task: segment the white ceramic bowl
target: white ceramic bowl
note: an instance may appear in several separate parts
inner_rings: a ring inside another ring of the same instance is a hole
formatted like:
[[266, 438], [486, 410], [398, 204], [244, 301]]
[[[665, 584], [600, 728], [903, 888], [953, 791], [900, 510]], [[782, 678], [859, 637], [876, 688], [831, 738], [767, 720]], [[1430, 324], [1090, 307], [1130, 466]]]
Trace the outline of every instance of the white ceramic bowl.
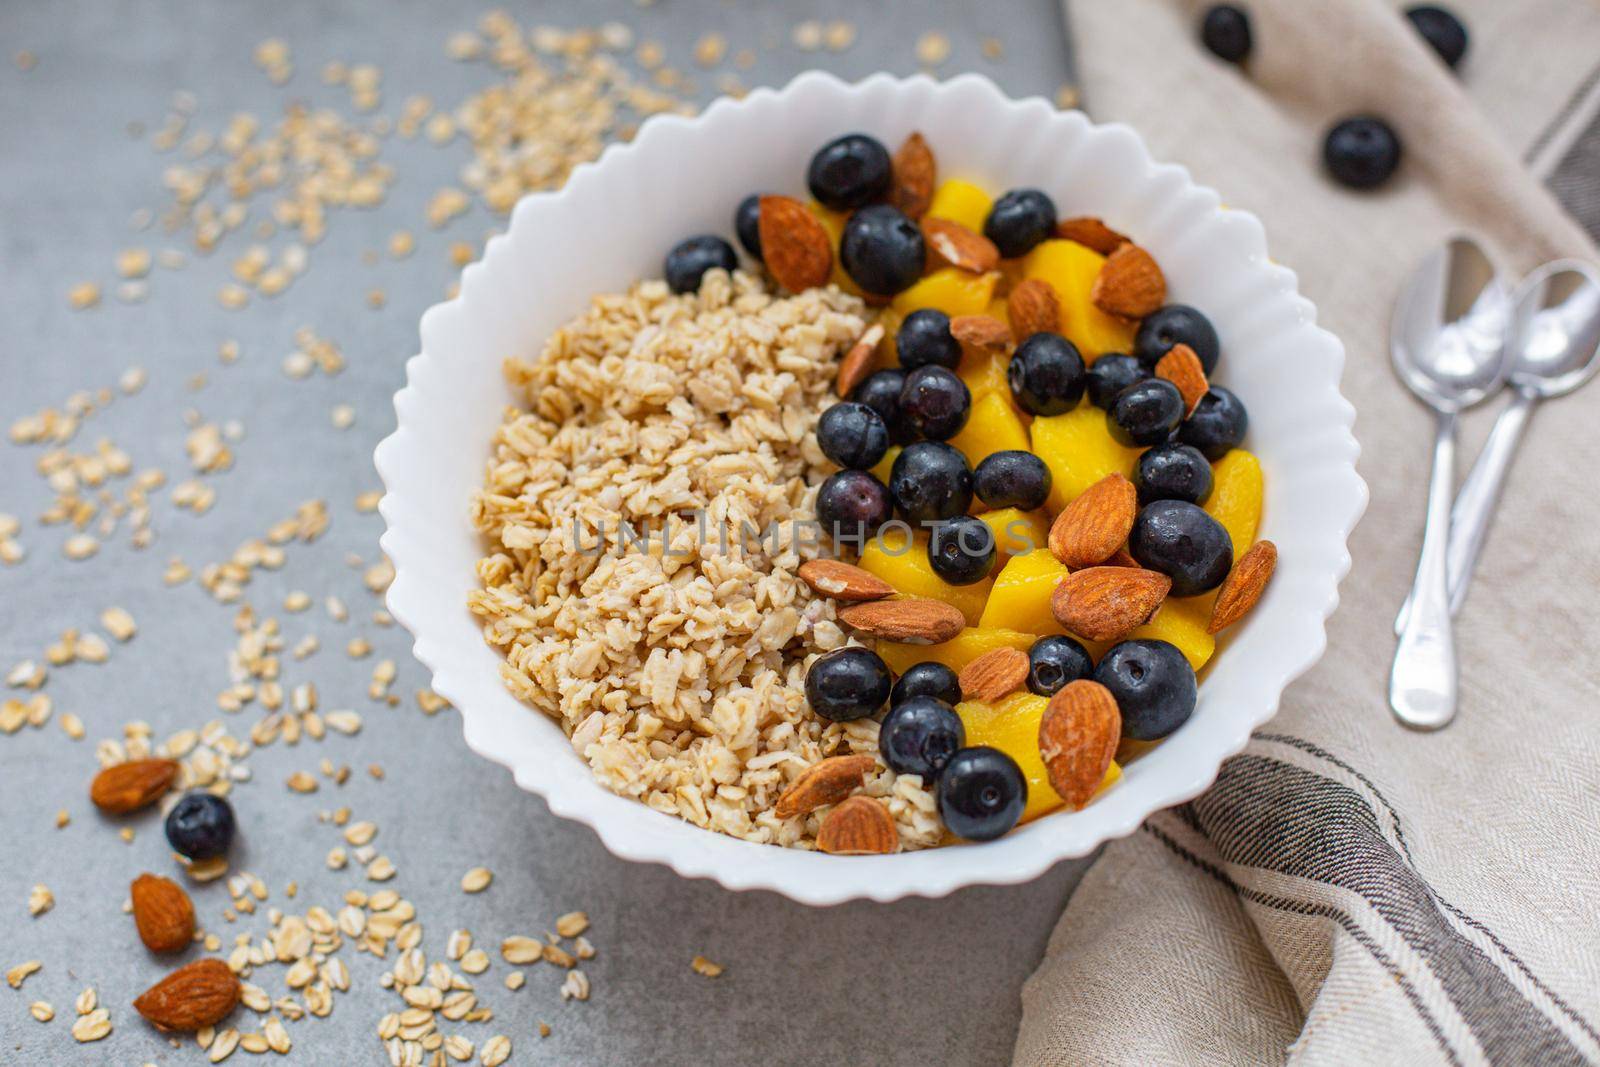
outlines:
[[[1365, 507], [1366, 489], [1354, 466], [1353, 410], [1338, 391], [1344, 354], [1339, 340], [1319, 328], [1292, 272], [1269, 261], [1262, 225], [1248, 213], [1220, 208], [1218, 193], [1195, 185], [1181, 166], [1155, 163], [1134, 130], [1059, 111], [1042, 99], [1009, 100], [987, 79], [968, 75], [944, 82], [876, 76], [854, 85], [809, 72], [780, 90], [757, 90], [741, 101], [719, 100], [694, 120], [663, 116], [646, 122], [632, 144], [612, 146], [593, 164], [578, 168], [561, 191], [525, 197], [481, 261], [465, 269], [459, 298], [428, 310], [421, 322], [422, 351], [407, 364], [408, 384], [395, 397], [399, 428], [376, 451], [384, 486], [382, 546], [396, 567], [389, 609], [415, 636], [415, 655], [434, 673], [433, 688], [460, 709], [468, 746], [513, 771], [518, 785], [543, 796], [556, 814], [589, 824], [612, 852], [626, 859], [664, 863], [686, 877], [711, 877], [729, 889], [765, 888], [816, 906], [858, 898], [936, 897], [968, 885], [1018, 883], [1135, 829], [1149, 814], [1198, 795], [1277, 707], [1283, 688], [1320, 658], [1339, 582], [1349, 568], [1346, 538]], [[1262, 535], [1278, 544], [1282, 561], [1265, 598], [1218, 652], [1203, 683], [1197, 710], [1185, 726], [1127, 769], [1120, 783], [1081, 812], [1049, 815], [991, 843], [875, 857], [840, 857], [752, 844], [697, 828], [600, 788], [557, 725], [515, 700], [500, 683], [498, 652], [485, 644], [465, 605], [481, 546], [466, 516], [509, 394], [499, 367], [507, 355], [535, 355], [548, 335], [598, 294], [659, 274], [664, 251], [688, 233], [730, 231], [733, 207], [753, 189], [803, 195], [807, 159], [824, 140], [853, 129], [869, 131], [891, 145], [920, 129], [934, 149], [942, 176], [968, 176], [993, 191], [1033, 185], [1052, 194], [1063, 216], [1097, 214], [1150, 249], [1165, 270], [1173, 300], [1197, 305], [1216, 323], [1225, 351], [1218, 378], [1241, 395], [1252, 414], [1248, 445], [1264, 462], [1267, 487]]]

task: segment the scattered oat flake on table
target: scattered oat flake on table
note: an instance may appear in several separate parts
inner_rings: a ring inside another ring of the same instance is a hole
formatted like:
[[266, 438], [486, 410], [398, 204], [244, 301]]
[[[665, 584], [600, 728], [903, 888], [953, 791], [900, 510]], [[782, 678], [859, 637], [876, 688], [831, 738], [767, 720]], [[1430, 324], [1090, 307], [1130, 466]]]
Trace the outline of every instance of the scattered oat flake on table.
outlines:
[[113, 606], [104, 610], [100, 617], [101, 624], [118, 642], [127, 642], [137, 633], [137, 625], [132, 615], [125, 609], [118, 606]]
[[836, 20], [828, 23], [824, 32], [824, 43], [829, 51], [838, 52], [844, 51], [851, 47], [855, 41], [857, 33], [857, 29], [854, 23], [842, 20]]
[[489, 869], [480, 866], [469, 869], [463, 876], [460, 884], [463, 891], [469, 894], [476, 894], [488, 888], [492, 881], [493, 875]]
[[6, 980], [11, 989], [20, 989], [27, 978], [42, 969], [42, 962], [37, 960], [29, 960], [14, 966], [6, 972]]
[[79, 1017], [72, 1025], [71, 1032], [74, 1039], [80, 1043], [90, 1043], [103, 1039], [113, 1031], [108, 1012], [105, 1008], [98, 1008]]
[[354, 425], [356, 417], [354, 408], [348, 404], [338, 404], [331, 410], [330, 417], [331, 422], [334, 427], [341, 430], [347, 429]]
[[915, 49], [917, 61], [925, 66], [938, 66], [949, 58], [951, 47], [949, 39], [944, 33], [930, 30], [921, 35], [916, 42]]
[[724, 970], [723, 966], [713, 962], [702, 955], [696, 955], [691, 962], [691, 968], [698, 974], [708, 978], [714, 978], [720, 976]]
[[575, 938], [584, 933], [589, 927], [589, 920], [587, 914], [581, 910], [562, 914], [556, 921], [556, 932], [563, 938]]
[[28, 909], [30, 916], [36, 917], [50, 910], [54, 905], [55, 899], [50, 889], [45, 884], [36, 884], [31, 888], [28, 898]]
[[48, 1023], [53, 1019], [55, 1013], [52, 1005], [44, 1001], [34, 1001], [29, 1008], [30, 1015], [36, 1020], [42, 1023]]
[[817, 20], [804, 20], [794, 25], [791, 34], [792, 43], [798, 50], [806, 52], [815, 51], [821, 47], [824, 41], [825, 31], [822, 23]]
[[72, 287], [68, 293], [69, 305], [76, 310], [83, 310], [94, 306], [100, 302], [101, 290], [97, 283], [89, 282], [82, 282]]

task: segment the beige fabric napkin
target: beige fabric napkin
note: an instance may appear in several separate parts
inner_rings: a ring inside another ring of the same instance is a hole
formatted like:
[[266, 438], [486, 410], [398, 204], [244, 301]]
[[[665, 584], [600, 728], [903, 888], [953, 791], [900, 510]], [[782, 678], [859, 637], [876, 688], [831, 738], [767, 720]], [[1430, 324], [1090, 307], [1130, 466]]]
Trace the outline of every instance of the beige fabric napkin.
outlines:
[[[1038, 971], [1025, 986], [1018, 1064], [1276, 1062], [1371, 1063], [1600, 1061], [1600, 481], [1599, 387], [1544, 406], [1535, 414], [1457, 628], [1462, 687], [1459, 720], [1441, 734], [1409, 734], [1391, 719], [1385, 696], [1394, 615], [1410, 583], [1420, 539], [1432, 420], [1399, 387], [1388, 365], [1387, 322], [1400, 284], [1423, 255], [1457, 230], [1484, 238], [1510, 277], [1557, 255], [1596, 256], [1588, 237], [1524, 165], [1524, 155], [1566, 175], [1550, 187], [1593, 191], [1600, 125], [1588, 128], [1600, 55], [1600, 8], [1583, 0], [1450, 0], [1475, 34], [1458, 79], [1439, 62], [1389, 4], [1375, 0], [1249, 0], [1256, 47], [1244, 72], [1216, 60], [1196, 45], [1197, 5], [1165, 0], [1065, 0], [1091, 114], [1136, 125], [1159, 157], [1177, 160], [1265, 223], [1273, 256], [1299, 272], [1301, 288], [1349, 350], [1344, 389], [1355, 405], [1372, 507], [1350, 543], [1354, 563], [1321, 665], [1286, 692], [1281, 712], [1197, 801], [1156, 816], [1130, 838], [1110, 844], [1072, 897]], [[1375, 194], [1345, 192], [1319, 174], [1321, 134], [1333, 120], [1361, 110], [1386, 115], [1401, 133], [1407, 156], [1397, 180]], [[1470, 415], [1462, 454], [1470, 459], [1498, 404]]]

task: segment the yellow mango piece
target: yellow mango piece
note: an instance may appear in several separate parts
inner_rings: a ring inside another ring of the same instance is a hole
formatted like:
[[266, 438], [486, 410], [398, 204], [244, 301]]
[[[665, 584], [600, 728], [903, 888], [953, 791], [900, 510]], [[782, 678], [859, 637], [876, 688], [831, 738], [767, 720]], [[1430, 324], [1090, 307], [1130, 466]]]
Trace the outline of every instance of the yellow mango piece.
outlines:
[[990, 527], [995, 537], [997, 558], [1002, 567], [1011, 557], [1029, 553], [1047, 544], [1049, 520], [1041, 511], [1024, 511], [1012, 506], [982, 513], [978, 517]]
[[1055, 588], [1069, 570], [1041, 544], [1035, 551], [1011, 557], [994, 579], [985, 609], [977, 625], [981, 627], [1005, 627], [1039, 635], [1059, 634], [1065, 632], [1050, 611], [1050, 601]]
[[1185, 598], [1167, 598], [1149, 622], [1131, 632], [1126, 639], [1160, 639], [1175, 645], [1184, 655], [1197, 674], [1210, 658], [1215, 650], [1215, 638], [1207, 630], [1215, 597], [1209, 593], [1200, 596]]
[[892, 308], [903, 316], [921, 308], [936, 308], [953, 318], [961, 316], [985, 313], [989, 307], [999, 275], [995, 272], [978, 275], [952, 268], [932, 272], [893, 298]]
[[[983, 745], [999, 749], [1016, 761], [1027, 783], [1028, 796], [1020, 822], [1026, 822], [1062, 807], [1065, 803], [1050, 784], [1047, 770], [1039, 751], [1038, 736], [1040, 723], [1049, 699], [1024, 691], [1017, 691], [992, 704], [976, 701], [964, 701], [955, 709], [962, 720], [968, 746]], [[1099, 795], [1121, 776], [1120, 767], [1112, 761], [1095, 795]]]
[[977, 233], [981, 233], [986, 219], [992, 206], [992, 200], [988, 193], [971, 182], [959, 179], [948, 179], [939, 185], [935, 190], [926, 215], [955, 222]]
[[861, 554], [859, 565], [883, 579], [903, 595], [936, 599], [952, 605], [961, 610], [969, 626], [976, 626], [983, 612], [993, 580], [989, 578], [969, 585], [959, 586], [947, 583], [933, 571], [928, 558], [926, 534], [914, 534], [909, 543], [904, 528], [891, 526], [870, 542]]
[[1086, 361], [1091, 362], [1106, 352], [1130, 352], [1137, 325], [1102, 312], [1091, 302], [1089, 294], [1105, 258], [1087, 247], [1071, 241], [1051, 239], [1040, 243], [1023, 258], [1024, 277], [1043, 279], [1056, 290], [1060, 303], [1063, 334], [1077, 346]]
[[1256, 540], [1263, 505], [1264, 483], [1259, 460], [1250, 452], [1235, 448], [1213, 465], [1213, 491], [1204, 506], [1205, 510], [1227, 530], [1232, 540], [1234, 561], [1238, 560]]
[[837, 212], [827, 208], [815, 201], [809, 201], [807, 206], [818, 219], [828, 233], [833, 253], [833, 264], [829, 281], [849, 293], [859, 296], [863, 293], [845, 271], [839, 258], [839, 247], [845, 221], [848, 216], [848, 212]]
[[871, 469], [870, 473], [885, 485], [888, 485], [893, 463], [903, 449], [901, 445], [890, 445], [881, 461]]
[[1030, 450], [1030, 435], [1006, 396], [991, 391], [973, 400], [967, 424], [948, 442], [963, 453], [973, 468], [994, 452], [1009, 450]]
[[967, 386], [975, 401], [991, 393], [1002, 397], [1010, 406], [1011, 394], [1006, 375], [1010, 357], [1006, 352], [986, 352], [965, 356], [957, 369], [957, 374]]
[[1116, 473], [1131, 477], [1140, 449], [1120, 445], [1107, 430], [1105, 412], [1085, 401], [1075, 410], [1060, 415], [1037, 417], [1030, 424], [1032, 451], [1044, 461], [1052, 476], [1052, 484], [1047, 505], [1052, 514], [1057, 513], [1083, 491], [1109, 474]]
[[1009, 314], [1007, 300], [997, 297], [991, 301], [986, 313], [1009, 326]]
[[923, 645], [885, 641], [877, 642], [876, 650], [895, 674], [902, 674], [914, 664], [927, 661], [939, 662], [958, 672], [979, 656], [994, 649], [1005, 647], [1028, 651], [1037, 636], [1006, 629], [967, 628], [949, 641], [932, 645]]

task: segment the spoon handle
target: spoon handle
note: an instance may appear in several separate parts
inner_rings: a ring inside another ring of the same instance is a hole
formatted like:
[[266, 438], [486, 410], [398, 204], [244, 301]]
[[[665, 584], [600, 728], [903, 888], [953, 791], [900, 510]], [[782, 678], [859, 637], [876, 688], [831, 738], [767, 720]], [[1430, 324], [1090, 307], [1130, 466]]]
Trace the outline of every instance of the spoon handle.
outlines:
[[1537, 398], [1529, 391], [1515, 388], [1511, 401], [1497, 418], [1483, 447], [1456, 496], [1452, 511], [1448, 558], [1448, 573], [1451, 615], [1458, 613], [1464, 601], [1476, 562], [1484, 541], [1514, 456]]
[[1404, 724], [1415, 729], [1432, 730], [1448, 725], [1455, 713], [1457, 702], [1457, 666], [1450, 613], [1448, 579], [1448, 557], [1455, 458], [1455, 414], [1442, 412], [1438, 417], [1423, 542], [1412, 593], [1411, 609], [1399, 638], [1390, 676], [1389, 699], [1394, 715]]

